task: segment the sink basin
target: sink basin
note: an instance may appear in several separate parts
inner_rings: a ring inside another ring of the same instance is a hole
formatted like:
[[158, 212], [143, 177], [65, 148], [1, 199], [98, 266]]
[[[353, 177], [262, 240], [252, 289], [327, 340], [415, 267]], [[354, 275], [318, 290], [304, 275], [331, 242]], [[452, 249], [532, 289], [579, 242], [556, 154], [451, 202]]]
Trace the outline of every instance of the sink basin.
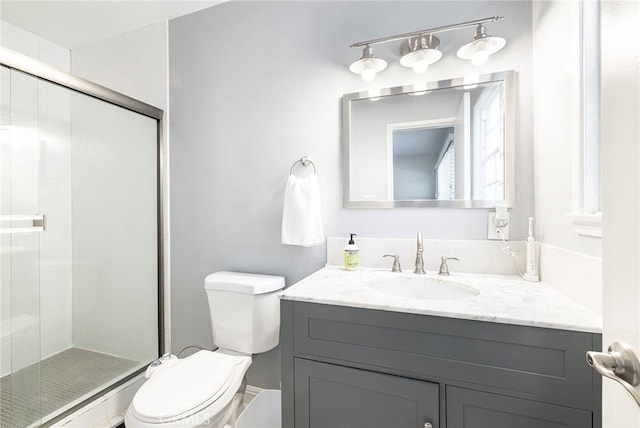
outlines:
[[401, 276], [403, 277], [378, 279], [370, 281], [365, 285], [370, 289], [382, 293], [395, 296], [409, 298], [429, 300], [455, 300], [474, 297], [480, 294], [479, 290], [473, 287], [447, 280], [437, 278], [416, 276], [410, 277]]

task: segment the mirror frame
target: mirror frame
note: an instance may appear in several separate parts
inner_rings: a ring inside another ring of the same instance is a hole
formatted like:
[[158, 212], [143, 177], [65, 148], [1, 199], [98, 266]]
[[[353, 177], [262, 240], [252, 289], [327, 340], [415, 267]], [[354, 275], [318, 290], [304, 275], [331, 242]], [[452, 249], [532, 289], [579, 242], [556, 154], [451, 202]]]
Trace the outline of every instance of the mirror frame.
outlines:
[[[426, 90], [423, 86], [420, 91], [425, 90], [429, 91], [473, 84], [481, 84], [499, 81], [504, 82], [505, 127], [504, 131], [505, 185], [505, 200], [406, 200], [372, 201], [356, 201], [350, 200], [350, 165], [351, 105], [352, 101], [367, 99], [373, 97], [367, 92], [358, 92], [342, 95], [342, 141], [343, 163], [343, 208], [414, 208], [431, 207], [454, 208], [493, 208], [498, 204], [502, 205], [506, 204], [510, 208], [514, 207], [515, 197], [515, 71], [504, 71], [487, 74], [436, 81], [426, 82]], [[380, 89], [380, 95], [376, 94], [375, 97], [406, 94], [417, 91], [413, 85], [407, 85]], [[471, 77], [473, 83], [469, 82]]]

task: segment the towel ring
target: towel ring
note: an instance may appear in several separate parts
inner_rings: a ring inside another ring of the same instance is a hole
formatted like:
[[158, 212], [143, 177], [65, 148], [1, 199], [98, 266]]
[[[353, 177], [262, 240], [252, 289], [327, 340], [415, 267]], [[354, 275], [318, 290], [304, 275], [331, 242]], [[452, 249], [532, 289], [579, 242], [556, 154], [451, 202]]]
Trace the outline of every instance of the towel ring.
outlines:
[[313, 166], [314, 173], [318, 172], [317, 171], [316, 167], [312, 160], [306, 156], [303, 156], [303, 157], [295, 161], [292, 165], [290, 169], [290, 176], [293, 172], [293, 170], [295, 166], [299, 163], [304, 167], [308, 167], [309, 165]]

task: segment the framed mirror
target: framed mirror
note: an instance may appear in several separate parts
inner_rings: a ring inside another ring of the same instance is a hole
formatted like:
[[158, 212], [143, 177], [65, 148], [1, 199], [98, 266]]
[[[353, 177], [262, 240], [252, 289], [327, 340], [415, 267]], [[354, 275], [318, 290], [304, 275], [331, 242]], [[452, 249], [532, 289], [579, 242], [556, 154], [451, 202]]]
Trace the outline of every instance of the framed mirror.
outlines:
[[344, 207], [351, 208], [435, 207], [489, 208], [499, 204], [514, 205], [514, 71], [508, 71], [484, 75], [438, 81], [343, 95]]

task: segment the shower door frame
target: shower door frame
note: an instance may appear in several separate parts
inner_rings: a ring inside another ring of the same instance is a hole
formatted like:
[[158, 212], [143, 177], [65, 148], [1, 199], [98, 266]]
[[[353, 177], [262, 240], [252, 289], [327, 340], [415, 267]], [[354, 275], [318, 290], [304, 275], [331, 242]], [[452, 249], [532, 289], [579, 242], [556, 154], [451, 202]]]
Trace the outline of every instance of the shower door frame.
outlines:
[[[157, 120], [157, 178], [156, 182], [157, 196], [157, 273], [158, 283], [157, 287], [158, 303], [158, 357], [163, 354], [165, 348], [164, 327], [164, 272], [163, 189], [164, 166], [163, 143], [163, 110], [82, 78], [76, 76], [22, 54], [0, 46], [0, 65], [35, 77], [54, 84], [89, 96], [140, 114], [153, 119]], [[108, 392], [122, 385], [145, 371], [146, 366], [107, 386], [97, 393], [59, 415], [45, 422], [42, 426], [48, 426], [60, 420]]]

